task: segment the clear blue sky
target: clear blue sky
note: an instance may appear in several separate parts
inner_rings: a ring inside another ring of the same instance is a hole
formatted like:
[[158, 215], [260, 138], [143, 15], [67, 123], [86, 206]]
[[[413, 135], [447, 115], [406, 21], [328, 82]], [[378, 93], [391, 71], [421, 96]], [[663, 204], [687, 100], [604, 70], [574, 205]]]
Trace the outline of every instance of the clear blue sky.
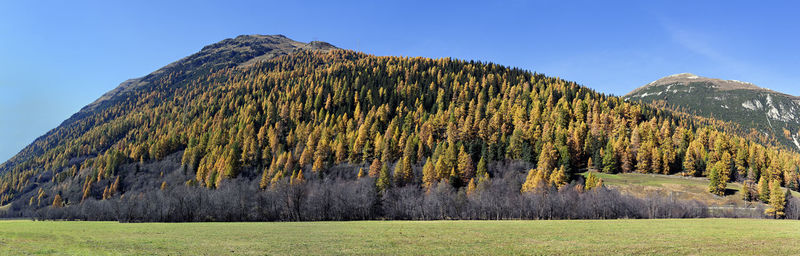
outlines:
[[192, 54], [208, 44], [242, 34], [282, 34], [299, 41], [322, 40], [340, 47], [381, 55], [451, 57], [495, 62], [572, 80], [606, 93], [622, 95], [637, 87], [669, 74], [689, 72], [704, 76], [746, 81], [794, 95], [800, 95], [800, 51], [800, 3], [789, 1], [636, 1], [607, 3], [603, 1], [419, 1], [309, 2], [284, 0], [279, 2], [255, 1], [182, 2], [174, 1], [6, 1], [0, 3], [0, 162], [5, 161], [26, 145], [126, 79], [142, 76], [182, 57]]

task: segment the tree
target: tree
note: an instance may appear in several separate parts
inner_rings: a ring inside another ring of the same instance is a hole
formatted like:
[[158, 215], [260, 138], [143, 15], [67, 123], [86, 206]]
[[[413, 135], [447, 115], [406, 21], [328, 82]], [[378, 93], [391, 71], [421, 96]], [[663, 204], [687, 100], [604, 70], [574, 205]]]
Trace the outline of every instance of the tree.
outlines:
[[526, 179], [522, 186], [521, 191], [522, 193], [531, 192], [545, 187], [548, 183], [547, 179], [548, 173], [544, 169], [538, 168], [540, 169], [530, 169]]
[[433, 159], [429, 157], [426, 161], [425, 165], [423, 167], [423, 175], [422, 179], [423, 185], [426, 189], [430, 189], [435, 182], [437, 181], [437, 176], [434, 164], [433, 165], [434, 160]]
[[694, 155], [690, 152], [691, 151], [687, 152], [683, 163], [684, 175], [687, 176], [698, 176], [698, 174], [695, 163], [696, 161]]
[[369, 171], [369, 176], [375, 178], [377, 178], [379, 175], [381, 171], [382, 166], [383, 166], [381, 162], [378, 158], [375, 158], [370, 166]]
[[724, 152], [719, 162], [721, 164], [720, 169], [721, 167], [720, 172], [722, 179], [723, 182], [729, 182], [732, 176], [733, 164], [731, 157], [731, 156], [728, 152]]
[[758, 199], [763, 202], [765, 203], [769, 202], [770, 196], [770, 192], [769, 183], [766, 178], [765, 175], [762, 175], [759, 180], [758, 185]]
[[54, 198], [52, 205], [53, 208], [59, 208], [63, 206], [63, 202], [62, 198], [60, 194], [56, 194], [56, 196]]
[[413, 182], [414, 177], [412, 165], [411, 160], [409, 156], [403, 156], [395, 168], [394, 175], [394, 182], [400, 187], [404, 186]]
[[363, 168], [359, 168], [359, 171], [357, 175], [357, 179], [360, 179], [364, 177], [365, 175]]
[[477, 187], [477, 186], [475, 182], [474, 178], [471, 178], [468, 183], [467, 189], [466, 191], [467, 195], [472, 195], [475, 191]]
[[388, 165], [384, 163], [380, 171], [380, 172], [376, 185], [379, 192], [383, 192], [390, 187], [391, 187], [392, 181], [391, 182], [391, 177]]
[[567, 178], [565, 168], [563, 165], [556, 171], [552, 172], [549, 178], [551, 185], [557, 188], [561, 188], [567, 184]]
[[746, 201], [752, 201], [756, 199], [757, 199], [756, 192], [755, 184], [750, 180], [747, 180], [743, 182], [742, 187], [742, 199]]
[[781, 188], [780, 183], [773, 180], [770, 184], [770, 188], [769, 207], [765, 210], [765, 214], [772, 217], [776, 218], [781, 218], [785, 215], [784, 211], [786, 203], [785, 195]]
[[602, 186], [602, 181], [599, 177], [595, 176], [593, 172], [589, 172], [589, 173], [586, 178], [584, 188], [587, 190], [589, 190]]
[[471, 156], [464, 150], [464, 146], [461, 146], [459, 151], [458, 160], [458, 170], [461, 175], [462, 180], [466, 183], [475, 176], [475, 168]]
[[292, 184], [301, 184], [305, 182], [305, 178], [302, 169], [300, 169], [294, 177], [294, 180], [292, 180]]
[[604, 151], [603, 162], [603, 166], [602, 171], [606, 173], [616, 173], [619, 169], [619, 167], [616, 154], [612, 143], [610, 139]]
[[549, 143], [544, 144], [538, 160], [537, 168], [541, 170], [551, 170], [555, 169], [556, 165], [557, 157], [557, 152], [551, 143], [547, 142]]
[[712, 168], [709, 175], [709, 192], [720, 196], [724, 196], [726, 188], [726, 183], [724, 179], [725, 174], [723, 170], [725, 168], [725, 164], [720, 161], [715, 164]]
[[652, 142], [643, 142], [638, 151], [636, 168], [638, 172], [643, 173], [651, 173], [651, 164], [652, 160], [651, 156], [652, 152]]
[[487, 163], [485, 157], [483, 156], [481, 156], [476, 169], [476, 176], [478, 177], [482, 177], [488, 173]]

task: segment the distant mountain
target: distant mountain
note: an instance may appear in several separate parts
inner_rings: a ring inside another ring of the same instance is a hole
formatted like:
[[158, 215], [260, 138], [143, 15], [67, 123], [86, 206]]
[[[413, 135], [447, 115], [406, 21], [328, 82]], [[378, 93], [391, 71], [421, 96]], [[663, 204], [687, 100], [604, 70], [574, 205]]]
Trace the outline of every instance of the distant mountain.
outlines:
[[668, 76], [649, 83], [625, 95], [625, 99], [654, 103], [664, 103], [670, 107], [682, 110], [689, 113], [736, 123], [747, 130], [752, 129], [771, 137], [785, 145], [791, 148], [800, 149], [800, 136], [797, 131], [800, 127], [800, 97], [790, 95], [763, 88], [747, 82], [709, 78], [687, 73], [682, 73]]

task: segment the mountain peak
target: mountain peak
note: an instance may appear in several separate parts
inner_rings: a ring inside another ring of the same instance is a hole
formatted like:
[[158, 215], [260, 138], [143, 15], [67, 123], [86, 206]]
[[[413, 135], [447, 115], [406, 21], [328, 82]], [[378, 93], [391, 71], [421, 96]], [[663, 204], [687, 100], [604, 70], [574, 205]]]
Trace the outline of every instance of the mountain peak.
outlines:
[[747, 129], [753, 129], [768, 136], [789, 147], [796, 147], [800, 150], [800, 136], [783, 132], [792, 131], [800, 124], [800, 97], [790, 95], [759, 87], [751, 83], [734, 80], [728, 80], [704, 77], [689, 73], [681, 73], [664, 77], [643, 86], [625, 95], [626, 99], [648, 102], [658, 102], [689, 113], [736, 123]]
[[[76, 117], [82, 116], [87, 111], [92, 111], [115, 98], [123, 94], [145, 86], [172, 72], [181, 71], [190, 73], [205, 68], [218, 68], [250, 66], [258, 62], [289, 54], [297, 50], [314, 50], [329, 51], [338, 48], [328, 42], [314, 41], [305, 43], [293, 40], [281, 34], [271, 35], [264, 35], [254, 34], [252, 35], [240, 35], [234, 38], [230, 38], [205, 46], [198, 52], [167, 65], [145, 76], [127, 80], [114, 89], [108, 92], [92, 103], [83, 108]], [[66, 121], [72, 121], [73, 117]]]
[[704, 85], [712, 89], [724, 91], [729, 90], [739, 90], [772, 91], [764, 88], [759, 87], [751, 83], [735, 80], [727, 80], [700, 76], [690, 73], [680, 73], [671, 75], [658, 79], [634, 90], [624, 97], [629, 98], [645, 89], [656, 86], [672, 85], [679, 86], [688, 86], [691, 84], [695, 84]]

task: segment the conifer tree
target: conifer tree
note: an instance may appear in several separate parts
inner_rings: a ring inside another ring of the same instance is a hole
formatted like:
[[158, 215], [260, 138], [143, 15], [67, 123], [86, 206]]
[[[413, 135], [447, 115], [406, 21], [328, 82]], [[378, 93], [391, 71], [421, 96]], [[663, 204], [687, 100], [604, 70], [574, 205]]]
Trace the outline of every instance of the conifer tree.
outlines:
[[617, 158], [612, 142], [611, 143], [610, 139], [604, 151], [603, 162], [603, 166], [602, 171], [606, 173], [616, 173], [619, 169]]
[[723, 170], [726, 166], [720, 161], [715, 164], [712, 168], [709, 174], [709, 189], [708, 187], [710, 193], [715, 194], [719, 196], [724, 196], [726, 188], [726, 183], [724, 179], [724, 175], [725, 175]]
[[684, 171], [683, 174], [686, 176], [698, 176], [698, 174], [695, 163], [696, 161], [694, 155], [691, 151], [688, 151], [686, 155], [683, 163], [683, 167]]
[[464, 150], [464, 146], [462, 145], [459, 150], [458, 159], [458, 171], [461, 175], [462, 180], [466, 183], [475, 176], [475, 168], [471, 156]]
[[477, 187], [477, 186], [475, 182], [474, 178], [471, 178], [468, 183], [466, 192], [468, 196], [469, 195], [472, 195], [475, 191]]
[[363, 178], [366, 174], [364, 172], [363, 168], [359, 168], [359, 171], [357, 175], [357, 179], [359, 179]]
[[488, 174], [487, 162], [484, 156], [481, 156], [476, 169], [476, 176], [480, 178], [484, 177], [483, 176]]
[[297, 174], [294, 178], [294, 184], [301, 184], [305, 182], [305, 179], [302, 168], [297, 173]]
[[55, 208], [59, 208], [63, 206], [64, 205], [63, 200], [60, 194], [56, 194], [52, 203], [52, 207]]
[[437, 180], [437, 176], [434, 164], [434, 160], [433, 159], [429, 157], [426, 161], [425, 165], [423, 167], [423, 177], [422, 179], [423, 185], [426, 189], [430, 189], [432, 186]]
[[584, 187], [586, 190], [590, 190], [596, 188], [601, 181], [597, 176], [595, 176], [593, 172], [589, 172], [589, 173], [586, 178]]
[[413, 172], [411, 160], [409, 156], [403, 156], [395, 168], [394, 177], [394, 181], [397, 186], [401, 187], [411, 183], [413, 180]]
[[530, 169], [528, 172], [525, 182], [522, 185], [521, 191], [522, 193], [531, 192], [535, 190], [538, 186], [539, 181], [541, 180], [537, 180], [537, 175], [539, 171], [535, 169]]
[[370, 166], [369, 171], [369, 176], [375, 178], [377, 178], [379, 175], [381, 171], [382, 165], [381, 161], [377, 158], [375, 158]]
[[553, 187], [560, 188], [567, 184], [567, 178], [566, 173], [564, 165], [560, 166], [558, 170], [551, 173], [549, 180]]
[[389, 188], [392, 184], [391, 177], [388, 165], [384, 163], [381, 168], [380, 173], [376, 182], [376, 185], [379, 192], [382, 192]]
[[768, 203], [770, 198], [770, 192], [769, 183], [766, 178], [765, 175], [762, 175], [759, 180], [758, 185], [758, 199], [764, 203]]
[[768, 202], [769, 206], [765, 211], [765, 214], [774, 218], [781, 218], [785, 216], [785, 212], [784, 211], [786, 203], [785, 195], [781, 188], [780, 183], [774, 180], [770, 184], [770, 197]]

